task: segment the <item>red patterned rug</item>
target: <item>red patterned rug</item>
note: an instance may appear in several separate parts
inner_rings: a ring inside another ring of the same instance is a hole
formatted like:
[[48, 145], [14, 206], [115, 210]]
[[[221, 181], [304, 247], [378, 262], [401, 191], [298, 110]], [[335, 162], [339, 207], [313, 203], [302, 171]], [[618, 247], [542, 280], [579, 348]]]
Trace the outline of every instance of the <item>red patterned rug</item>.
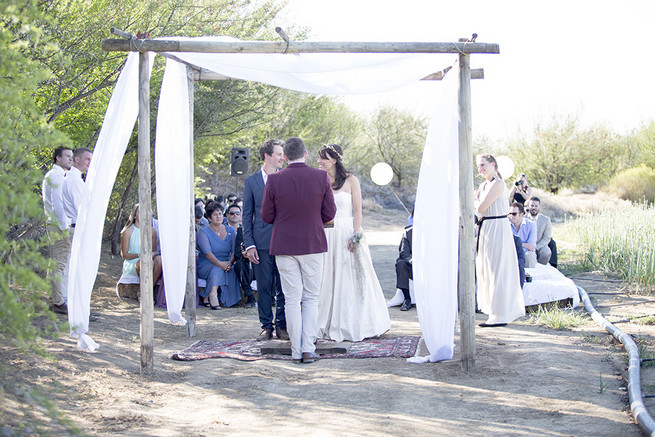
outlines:
[[[210, 341], [200, 340], [189, 347], [172, 355], [172, 359], [183, 361], [190, 361], [214, 358], [231, 358], [244, 361], [254, 361], [263, 359], [292, 360], [290, 355], [269, 354], [261, 355], [260, 347], [269, 342], [259, 342], [255, 340], [223, 341]], [[397, 337], [367, 339], [360, 342], [351, 343], [347, 354], [329, 354], [321, 355], [321, 359], [336, 358], [372, 358], [393, 357], [406, 358], [414, 356], [421, 337], [403, 336]], [[328, 346], [335, 342], [319, 340], [318, 344]]]

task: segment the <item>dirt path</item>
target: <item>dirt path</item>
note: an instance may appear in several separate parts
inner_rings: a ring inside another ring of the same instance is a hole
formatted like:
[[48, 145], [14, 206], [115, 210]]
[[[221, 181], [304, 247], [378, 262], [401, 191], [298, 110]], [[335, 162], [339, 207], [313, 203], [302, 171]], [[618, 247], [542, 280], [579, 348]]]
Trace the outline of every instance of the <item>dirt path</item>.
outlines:
[[[476, 371], [468, 375], [460, 370], [458, 346], [452, 361], [430, 364], [409, 364], [403, 359], [328, 359], [307, 366], [272, 360], [249, 362], [225, 359], [184, 362], [170, 360], [170, 355], [201, 339], [251, 339], [259, 333], [256, 309], [235, 308], [216, 311], [198, 309], [197, 339], [186, 338], [186, 329], [169, 324], [164, 310], [155, 309], [155, 376], [150, 380], [139, 375], [139, 310], [136, 302], [117, 299], [113, 288], [120, 271], [121, 259], [109, 257], [105, 249], [91, 309], [99, 316], [90, 326], [90, 334], [101, 346], [96, 354], [76, 352], [74, 341], [67, 336], [44, 343], [57, 359], [55, 363], [34, 358], [27, 362], [16, 359], [7, 348], [0, 349], [0, 359], [11, 365], [11, 372], [27, 374], [44, 387], [52, 387], [51, 397], [84, 433], [91, 435], [170, 436], [253, 435], [288, 434], [298, 432], [309, 435], [399, 435], [428, 434], [588, 436], [608, 435], [641, 436], [628, 411], [624, 377], [626, 360], [601, 329], [591, 323], [571, 331], [557, 331], [521, 323], [476, 332]], [[395, 273], [393, 268], [404, 217], [386, 215], [374, 220], [367, 217], [365, 221], [375, 265], [387, 299], [395, 293]], [[387, 336], [420, 335], [416, 311], [403, 312], [391, 307], [392, 328]], [[591, 281], [584, 285], [602, 303], [615, 298], [611, 284]], [[10, 405], [5, 408], [5, 416], [20, 421], [21, 411]]]

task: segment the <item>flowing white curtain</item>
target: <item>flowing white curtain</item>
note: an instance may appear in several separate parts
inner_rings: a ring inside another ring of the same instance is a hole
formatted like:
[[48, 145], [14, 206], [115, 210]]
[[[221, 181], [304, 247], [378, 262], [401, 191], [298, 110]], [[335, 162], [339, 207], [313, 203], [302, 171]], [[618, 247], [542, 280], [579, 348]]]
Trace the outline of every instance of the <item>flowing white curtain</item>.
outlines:
[[[457, 246], [458, 188], [458, 173], [456, 122], [457, 114], [456, 71], [450, 71], [444, 84], [433, 83], [449, 90], [443, 98], [452, 99], [435, 115], [427, 138], [417, 194], [414, 239], [415, 276], [418, 308], [421, 327], [433, 361], [452, 357], [454, 320], [453, 303], [456, 307]], [[236, 79], [256, 81], [308, 93], [339, 95], [382, 92], [412, 83], [443, 68], [448, 58], [431, 54], [240, 54], [174, 53], [177, 58], [196, 66]], [[173, 323], [182, 323], [181, 308], [183, 302], [187, 257], [191, 184], [189, 159], [190, 155], [189, 108], [184, 67], [174, 62], [167, 62], [166, 76], [162, 88], [157, 125], [156, 158], [158, 213], [169, 318]], [[108, 109], [89, 172], [86, 201], [82, 203], [81, 218], [73, 243], [71, 278], [68, 295], [80, 300], [69, 317], [74, 335], [87, 332], [90, 297], [98, 266], [102, 228], [112, 186], [138, 112], [138, 65], [136, 54], [130, 54], [121, 75]], [[450, 117], [455, 117], [455, 135], [450, 132]], [[199, 40], [230, 40], [223, 37], [204, 37]]]
[[457, 62], [455, 67], [447, 74], [442, 83], [442, 95], [435, 104], [436, 112], [430, 125], [421, 164], [416, 198], [412, 249], [413, 259], [414, 289], [418, 316], [424, 339], [430, 353], [428, 357], [417, 357], [408, 361], [413, 362], [438, 361], [452, 358], [454, 349], [454, 332], [457, 309], [457, 286], [459, 207], [458, 94], [458, 82], [459, 68]]
[[186, 66], [178, 62], [167, 59], [165, 73], [163, 78], [159, 103], [156, 130], [155, 162], [157, 203], [164, 279], [169, 320], [173, 323], [186, 324], [186, 320], [181, 316], [181, 310], [184, 303], [187, 271], [191, 204], [191, 157], [190, 118], [188, 84], [186, 74]]
[[[68, 315], [71, 335], [79, 339], [77, 348], [90, 350], [98, 347], [86, 334], [89, 327], [90, 303], [91, 293], [96, 277], [99, 264], [103, 228], [111, 191], [138, 114], [138, 53], [129, 53], [125, 67], [120, 75], [108, 106], [87, 175], [73, 239], [69, 271], [68, 292]], [[155, 56], [150, 56], [150, 70]]]

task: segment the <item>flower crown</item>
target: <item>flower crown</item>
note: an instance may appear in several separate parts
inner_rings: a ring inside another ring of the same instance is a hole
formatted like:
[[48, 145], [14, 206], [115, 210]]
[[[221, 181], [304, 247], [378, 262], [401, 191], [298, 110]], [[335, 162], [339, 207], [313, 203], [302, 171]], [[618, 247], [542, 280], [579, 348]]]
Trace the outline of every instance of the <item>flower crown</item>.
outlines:
[[338, 156], [339, 160], [342, 160], [343, 157], [342, 156], [332, 145], [323, 145], [322, 149], [328, 149], [335, 153]]

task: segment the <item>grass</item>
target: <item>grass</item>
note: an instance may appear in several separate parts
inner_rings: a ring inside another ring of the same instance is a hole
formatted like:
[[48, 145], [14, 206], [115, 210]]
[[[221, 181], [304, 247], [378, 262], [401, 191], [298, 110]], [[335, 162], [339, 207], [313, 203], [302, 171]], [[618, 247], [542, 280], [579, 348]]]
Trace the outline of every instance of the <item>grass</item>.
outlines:
[[558, 308], [557, 305], [545, 305], [539, 305], [536, 311], [529, 313], [526, 323], [536, 325], [546, 326], [547, 327], [556, 330], [567, 330], [588, 323], [590, 319], [585, 315], [576, 313], [571, 307], [563, 308]]
[[655, 207], [642, 204], [625, 204], [622, 208], [605, 210], [601, 212], [595, 212], [579, 218], [567, 221], [565, 228], [565, 236], [570, 241], [574, 241], [577, 258], [568, 268], [571, 272], [586, 271], [599, 271], [609, 276], [616, 277], [632, 285], [632, 292], [651, 292], [655, 285], [655, 228], [652, 224], [655, 220]]

